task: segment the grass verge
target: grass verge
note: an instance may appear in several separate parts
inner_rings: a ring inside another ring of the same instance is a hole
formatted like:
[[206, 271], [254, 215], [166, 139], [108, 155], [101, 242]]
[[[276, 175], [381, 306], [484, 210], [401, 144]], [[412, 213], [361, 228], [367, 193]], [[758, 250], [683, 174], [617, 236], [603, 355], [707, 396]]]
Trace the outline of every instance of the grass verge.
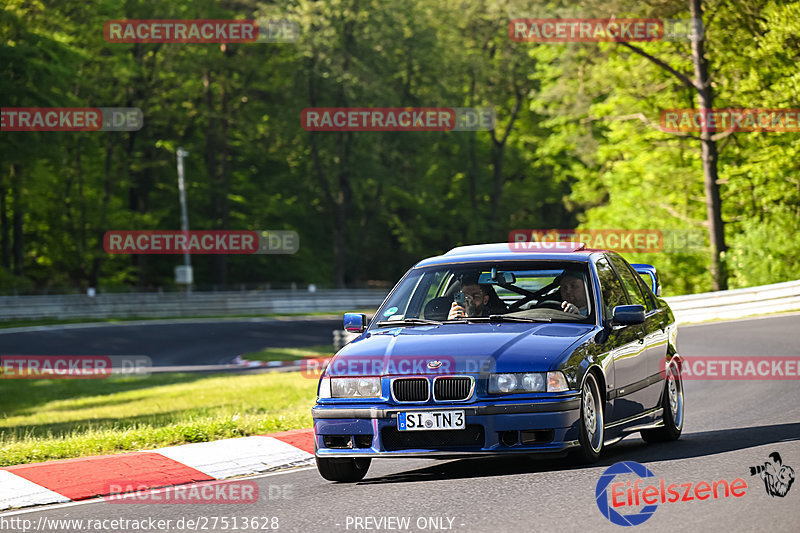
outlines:
[[296, 348], [267, 348], [258, 352], [254, 352], [242, 355], [243, 359], [254, 361], [289, 361], [310, 358], [331, 357], [335, 352], [333, 345], [317, 345], [313, 346]]
[[58, 459], [141, 450], [308, 427], [312, 425], [310, 410], [315, 401], [316, 380], [303, 377], [300, 373], [261, 373], [240, 375], [159, 374], [146, 378], [114, 378], [99, 380], [3, 380], [0, 398], [0, 466], [5, 466]]

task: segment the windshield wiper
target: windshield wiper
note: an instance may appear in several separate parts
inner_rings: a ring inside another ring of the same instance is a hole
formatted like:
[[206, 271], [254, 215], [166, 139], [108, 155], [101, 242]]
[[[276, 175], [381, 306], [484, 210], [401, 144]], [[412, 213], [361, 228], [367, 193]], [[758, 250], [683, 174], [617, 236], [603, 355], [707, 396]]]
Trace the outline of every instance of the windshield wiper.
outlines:
[[422, 325], [441, 325], [442, 322], [433, 320], [416, 318], [406, 318], [401, 320], [385, 321], [381, 321], [377, 323], [377, 327], [394, 326]]
[[521, 322], [545, 322], [549, 323], [552, 322], [552, 318], [546, 317], [533, 318], [531, 317], [524, 317], [504, 315], [491, 315], [488, 317], [489, 321], [498, 321]]

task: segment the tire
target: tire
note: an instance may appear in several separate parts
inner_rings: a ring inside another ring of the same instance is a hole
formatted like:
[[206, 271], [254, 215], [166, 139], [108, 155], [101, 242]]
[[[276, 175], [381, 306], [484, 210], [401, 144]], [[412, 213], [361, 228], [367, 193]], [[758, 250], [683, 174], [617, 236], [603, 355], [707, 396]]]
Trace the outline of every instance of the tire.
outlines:
[[578, 462], [586, 464], [597, 462], [602, 452], [604, 443], [604, 433], [603, 400], [601, 396], [597, 380], [592, 372], [587, 372], [581, 391], [580, 422], [579, 440], [580, 448], [575, 456]]
[[684, 420], [684, 395], [681, 375], [674, 365], [670, 365], [662, 397], [661, 405], [663, 410], [663, 427], [651, 429], [643, 430], [640, 433], [643, 440], [648, 443], [672, 441], [676, 440], [681, 436]]
[[356, 482], [361, 480], [366, 476], [371, 462], [371, 458], [322, 458], [316, 457], [316, 464], [318, 471], [323, 478], [329, 481], [340, 482]]

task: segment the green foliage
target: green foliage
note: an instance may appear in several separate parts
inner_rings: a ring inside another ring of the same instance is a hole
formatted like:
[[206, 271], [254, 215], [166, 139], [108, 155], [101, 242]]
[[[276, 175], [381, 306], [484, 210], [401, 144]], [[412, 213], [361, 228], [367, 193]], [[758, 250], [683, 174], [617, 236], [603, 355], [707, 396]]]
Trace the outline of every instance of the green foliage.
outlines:
[[[654, 129], [661, 109], [695, 107], [695, 96], [666, 71], [617, 43], [517, 43], [507, 37], [508, 18], [591, 16], [689, 18], [688, 1], [670, 0], [650, 6], [628, 1], [451, 1], [303, 0], [277, 5], [247, 0], [234, 5], [203, 0], [159, 5], [158, 18], [289, 18], [301, 25], [300, 41], [289, 44], [123, 44], [105, 42], [101, 30], [106, 19], [154, 18], [151, 2], [66, 1], [55, 4], [10, 0], [0, 15], [0, 92], [3, 106], [65, 106], [140, 107], [146, 124], [138, 133], [0, 133], [0, 192], [6, 215], [0, 222], [0, 235], [8, 245], [0, 254], [0, 291], [81, 290], [90, 285], [104, 287], [173, 288], [173, 268], [181, 257], [108, 255], [102, 248], [102, 234], [109, 229], [177, 229], [180, 223], [175, 168], [176, 147], [189, 150], [186, 168], [191, 229], [293, 229], [301, 235], [300, 251], [292, 256], [193, 256], [197, 287], [302, 283], [350, 285], [376, 280], [393, 282], [415, 261], [461, 244], [502, 241], [516, 228], [704, 229], [706, 213], [699, 141]], [[719, 172], [732, 287], [780, 281], [797, 277], [800, 187], [796, 133], [735, 133], [720, 140]], [[707, 2], [706, 46], [717, 107], [800, 108], [800, 1]], [[299, 123], [300, 111], [310, 107], [493, 106], [498, 119], [495, 132], [362, 133], [306, 132]], [[668, 295], [710, 289], [709, 250], [629, 257], [658, 265]], [[640, 43], [641, 49], [692, 76], [689, 41]]]

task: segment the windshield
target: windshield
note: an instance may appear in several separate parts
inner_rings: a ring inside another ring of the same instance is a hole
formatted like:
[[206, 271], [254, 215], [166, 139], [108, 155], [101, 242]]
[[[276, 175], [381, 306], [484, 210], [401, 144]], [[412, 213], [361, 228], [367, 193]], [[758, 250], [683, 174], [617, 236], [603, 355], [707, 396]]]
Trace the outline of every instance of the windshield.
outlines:
[[591, 284], [586, 263], [546, 261], [508, 262], [444, 265], [415, 269], [406, 276], [375, 316], [374, 322], [379, 327], [412, 323], [421, 325], [432, 321], [444, 323], [450, 322], [521, 321], [576, 322], [594, 323], [594, 309]]

